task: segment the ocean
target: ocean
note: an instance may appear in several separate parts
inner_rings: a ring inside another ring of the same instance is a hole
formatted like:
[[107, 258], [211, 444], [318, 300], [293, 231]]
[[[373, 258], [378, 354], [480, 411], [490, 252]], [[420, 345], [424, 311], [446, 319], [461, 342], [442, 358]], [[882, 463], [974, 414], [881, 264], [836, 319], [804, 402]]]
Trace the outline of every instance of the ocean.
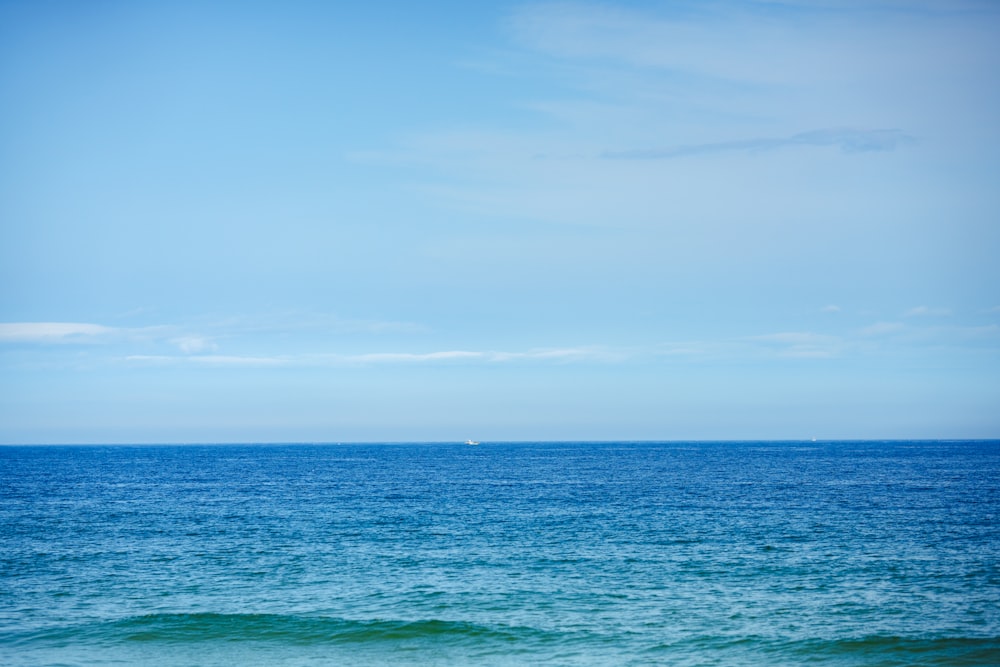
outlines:
[[422, 444], [312, 444], [0, 447], [0, 663], [9, 667], [127, 665], [188, 666], [269, 665], [728, 665], [1000, 665], [1000, 441], [866, 441], [862, 442], [661, 442]]

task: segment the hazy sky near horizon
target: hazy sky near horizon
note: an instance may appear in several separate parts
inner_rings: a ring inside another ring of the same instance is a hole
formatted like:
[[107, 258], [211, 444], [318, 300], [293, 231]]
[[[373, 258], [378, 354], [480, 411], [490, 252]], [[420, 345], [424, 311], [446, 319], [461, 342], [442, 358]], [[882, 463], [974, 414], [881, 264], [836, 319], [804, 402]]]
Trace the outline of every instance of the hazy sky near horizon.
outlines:
[[669, 2], [81, 2], [0, 0], [0, 443], [234, 441], [999, 437], [1000, 422], [1000, 4], [984, 0], [828, 0]]

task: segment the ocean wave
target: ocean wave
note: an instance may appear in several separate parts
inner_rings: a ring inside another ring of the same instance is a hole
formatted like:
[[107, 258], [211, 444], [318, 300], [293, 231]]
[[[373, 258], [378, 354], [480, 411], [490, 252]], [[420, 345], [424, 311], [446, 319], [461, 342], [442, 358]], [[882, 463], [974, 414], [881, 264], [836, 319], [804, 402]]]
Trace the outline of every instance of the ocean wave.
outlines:
[[520, 626], [488, 625], [464, 621], [428, 620], [358, 620], [312, 615], [195, 613], [159, 613], [0, 636], [0, 647], [32, 651], [90, 648], [105, 656], [134, 649], [144, 656], [161, 656], [181, 649], [188, 655], [208, 655], [202, 651], [279, 651], [308, 656], [319, 650], [324, 655], [368, 656], [374, 664], [429, 664], [427, 660], [450, 660], [457, 664], [517, 664], [519, 660], [540, 664], [614, 664], [647, 665], [667, 663], [677, 665], [724, 664], [738, 666], [769, 664], [782, 665], [816, 664], [840, 667], [932, 665], [1000, 665], [1000, 637], [939, 636], [917, 637], [875, 635], [849, 638], [782, 638], [745, 635], [694, 635], [666, 642], [656, 640], [654, 635], [639, 632], [597, 634], [571, 629], [556, 631]]
[[127, 642], [141, 643], [186, 644], [204, 642], [258, 642], [299, 645], [326, 644], [417, 643], [428, 639], [438, 645], [491, 644], [523, 645], [559, 641], [558, 634], [529, 627], [491, 626], [462, 621], [428, 620], [354, 620], [322, 616], [271, 614], [159, 613], [108, 621], [57, 627], [9, 636], [0, 642], [18, 645], [42, 643], [53, 645], [66, 645], [76, 642], [99, 644]]

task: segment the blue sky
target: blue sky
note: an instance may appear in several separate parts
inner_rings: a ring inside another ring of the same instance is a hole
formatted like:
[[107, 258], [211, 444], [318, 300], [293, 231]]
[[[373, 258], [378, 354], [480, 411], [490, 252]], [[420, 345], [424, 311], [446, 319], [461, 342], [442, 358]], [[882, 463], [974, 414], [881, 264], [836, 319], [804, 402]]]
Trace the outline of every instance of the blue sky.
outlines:
[[76, 2], [0, 2], [0, 442], [149, 442], [439, 440], [999, 437], [1000, 429], [1000, 7], [990, 1], [587, 2]]

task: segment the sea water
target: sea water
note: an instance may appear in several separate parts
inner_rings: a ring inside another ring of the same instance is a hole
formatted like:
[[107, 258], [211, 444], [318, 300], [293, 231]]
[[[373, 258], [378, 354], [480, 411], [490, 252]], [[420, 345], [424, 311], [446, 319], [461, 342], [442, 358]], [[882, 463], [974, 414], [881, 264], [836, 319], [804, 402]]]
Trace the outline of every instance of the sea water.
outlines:
[[893, 442], [581, 443], [145, 446], [0, 447], [0, 664], [16, 667], [47, 665], [832, 665], [1000, 665], [1000, 442]]

